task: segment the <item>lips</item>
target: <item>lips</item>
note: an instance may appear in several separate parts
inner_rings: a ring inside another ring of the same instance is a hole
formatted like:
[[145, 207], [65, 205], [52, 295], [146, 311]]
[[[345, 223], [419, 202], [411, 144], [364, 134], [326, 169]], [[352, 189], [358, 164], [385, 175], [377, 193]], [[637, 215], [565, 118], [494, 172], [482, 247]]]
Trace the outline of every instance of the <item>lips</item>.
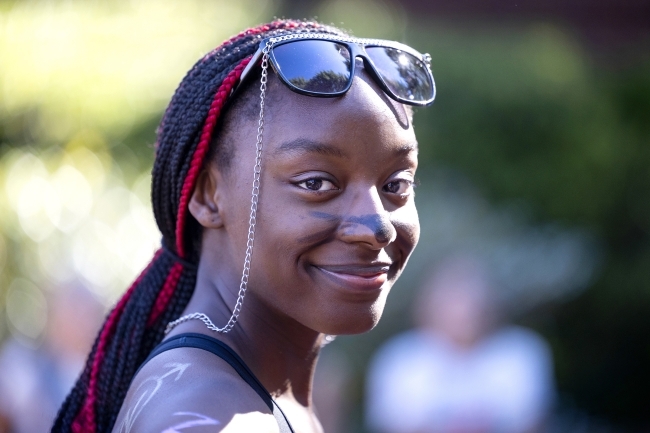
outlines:
[[388, 274], [391, 264], [389, 263], [379, 263], [381, 264], [363, 265], [357, 264], [335, 265], [323, 265], [313, 266], [325, 277], [338, 286], [354, 291], [378, 291], [388, 279]]

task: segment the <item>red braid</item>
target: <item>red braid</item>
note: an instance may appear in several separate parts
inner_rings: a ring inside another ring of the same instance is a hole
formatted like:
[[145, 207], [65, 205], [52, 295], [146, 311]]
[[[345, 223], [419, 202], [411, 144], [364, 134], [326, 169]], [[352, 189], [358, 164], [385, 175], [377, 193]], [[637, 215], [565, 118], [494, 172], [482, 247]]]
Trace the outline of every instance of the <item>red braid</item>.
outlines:
[[[185, 252], [183, 232], [187, 214], [187, 207], [205, 156], [208, 151], [211, 138], [222, 109], [232, 89], [239, 79], [243, 70], [250, 62], [251, 57], [247, 57], [240, 62], [227, 76], [219, 87], [211, 104], [208, 115], [203, 127], [199, 143], [192, 157], [189, 169], [182, 187], [176, 225], [176, 243], [177, 253], [181, 258], [185, 258]], [[182, 264], [176, 263], [170, 272], [158, 297], [147, 323], [149, 327], [166, 308], [174, 292], [183, 269]], [[249, 29], [240, 33], [223, 43], [215, 51], [246, 36], [265, 33], [273, 29], [280, 28], [292, 29], [300, 26], [295, 22], [288, 22], [276, 21], [271, 24]], [[212, 55], [208, 54], [204, 60]]]
[[[176, 226], [176, 241], [177, 253], [181, 258], [185, 258], [185, 253], [183, 233], [187, 214], [187, 207], [205, 156], [208, 151], [211, 138], [222, 109], [232, 89], [239, 79], [243, 70], [250, 61], [251, 57], [244, 59], [229, 73], [220, 86], [211, 104], [208, 115], [203, 127], [199, 143], [192, 157], [189, 169], [182, 187]], [[170, 271], [148, 319], [147, 326], [152, 324], [166, 308], [174, 292], [183, 269], [182, 264], [176, 263]], [[298, 27], [298, 23], [292, 22], [288, 23], [280, 21], [276, 21], [270, 24], [246, 30], [229, 39], [218, 47], [215, 51], [244, 37], [252, 35], [265, 33], [273, 29], [280, 28], [292, 29]], [[211, 57], [211, 52], [204, 59]]]
[[162, 253], [163, 249], [159, 249], [150, 263], [142, 272], [126, 292], [119, 301], [107, 319], [100, 333], [99, 340], [91, 369], [87, 396], [81, 411], [79, 412], [72, 425], [72, 429], [73, 433], [83, 433], [96, 431], [95, 414], [96, 390], [100, 367], [103, 360], [108, 342], [111, 337], [114, 333], [120, 318], [129, 299], [135, 289], [154, 263]]
[[220, 114], [221, 110], [234, 86], [238, 81], [243, 70], [250, 61], [252, 56], [249, 56], [241, 61], [227, 76], [224, 80], [216, 93], [209, 110], [207, 118], [203, 127], [199, 142], [193, 155], [189, 169], [182, 187], [177, 217], [176, 228], [176, 243], [177, 253], [181, 258], [185, 258], [185, 252], [183, 232], [185, 225], [188, 204], [192, 193], [205, 156], [207, 154], [212, 134]]
[[[294, 29], [301, 26], [296, 22], [286, 22], [278, 20], [269, 24], [254, 28], [251, 28], [241, 32], [224, 42], [213, 50], [207, 53], [201, 60], [201, 62], [210, 60], [217, 51], [235, 42], [244, 37], [252, 35], [261, 34], [272, 30], [281, 28], [286, 29]], [[165, 121], [165, 117], [164, 115], [158, 130], [159, 132], [162, 128]], [[158, 141], [156, 141], [153, 148], [158, 149]]]
[[183, 270], [183, 265], [177, 261], [172, 267], [156, 300], [149, 317], [146, 326], [151, 326], [160, 315], [166, 310], [167, 306], [173, 295]]

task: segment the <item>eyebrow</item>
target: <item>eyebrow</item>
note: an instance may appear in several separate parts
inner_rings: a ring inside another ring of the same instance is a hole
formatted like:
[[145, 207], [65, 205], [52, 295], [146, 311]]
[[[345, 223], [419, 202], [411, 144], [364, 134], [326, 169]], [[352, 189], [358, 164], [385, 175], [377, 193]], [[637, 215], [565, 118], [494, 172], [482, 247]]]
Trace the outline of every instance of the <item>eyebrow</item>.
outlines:
[[[316, 153], [329, 156], [333, 156], [342, 158], [346, 156], [345, 152], [336, 147], [324, 143], [302, 138], [301, 138], [281, 144], [274, 152], [275, 156], [286, 153], [299, 152]], [[399, 147], [393, 152], [397, 156], [404, 156], [414, 151], [418, 151], [418, 142], [413, 142]]]
[[341, 157], [345, 157], [346, 155], [343, 151], [336, 147], [323, 143], [302, 138], [297, 139], [281, 144], [273, 153], [277, 155], [285, 153], [301, 152], [314, 153], [330, 156]]
[[394, 151], [396, 152], [394, 152], [396, 156], [404, 156], [414, 151], [417, 152], [418, 150], [418, 144], [417, 142], [414, 142], [401, 146]]

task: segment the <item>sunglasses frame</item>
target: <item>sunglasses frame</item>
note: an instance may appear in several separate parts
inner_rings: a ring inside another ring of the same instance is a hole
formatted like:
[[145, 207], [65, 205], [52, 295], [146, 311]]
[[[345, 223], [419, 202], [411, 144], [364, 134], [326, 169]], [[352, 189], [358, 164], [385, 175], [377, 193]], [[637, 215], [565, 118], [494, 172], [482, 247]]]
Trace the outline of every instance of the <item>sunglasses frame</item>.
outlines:
[[[430, 54], [422, 54], [408, 46], [397, 42], [386, 40], [349, 37], [322, 33], [305, 33], [294, 33], [266, 38], [261, 40], [258, 49], [247, 66], [242, 73], [239, 83], [233, 91], [233, 94], [252, 74], [252, 70], [258, 66], [266, 52], [269, 62], [282, 81], [286, 85], [293, 91], [300, 94], [317, 97], [334, 97], [341, 96], [349, 90], [352, 84], [356, 68], [356, 59], [360, 57], [364, 63], [364, 68], [386, 94], [393, 99], [404, 104], [416, 106], [428, 106], [434, 101], [436, 94], [435, 81], [430, 66]], [[333, 42], [346, 46], [350, 53], [350, 77], [345, 88], [338, 92], [326, 93], [306, 90], [296, 87], [284, 76], [273, 53], [273, 48], [281, 45], [304, 40], [320, 40]], [[415, 101], [398, 96], [388, 87], [381, 74], [366, 51], [364, 47], [384, 47], [391, 48], [408, 53], [421, 62], [428, 74], [432, 90], [432, 97], [424, 101]]]

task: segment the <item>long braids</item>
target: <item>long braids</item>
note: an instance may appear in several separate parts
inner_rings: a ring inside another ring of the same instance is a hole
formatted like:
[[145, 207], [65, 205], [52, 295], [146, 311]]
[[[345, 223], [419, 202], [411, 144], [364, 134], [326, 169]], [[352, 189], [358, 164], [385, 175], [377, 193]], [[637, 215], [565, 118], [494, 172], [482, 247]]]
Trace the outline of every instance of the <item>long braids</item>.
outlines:
[[111, 431], [134, 374], [151, 351], [163, 338], [166, 324], [180, 316], [192, 296], [195, 286], [199, 252], [197, 248], [200, 231], [197, 223], [188, 212], [187, 206], [213, 137], [215, 128], [227, 99], [262, 38], [293, 30], [341, 33], [336, 29], [313, 22], [286, 20], [279, 20], [274, 22], [244, 31], [230, 39], [198, 61], [186, 75], [177, 89], [164, 115], [157, 132], [156, 157], [152, 174], [152, 203], [157, 224], [163, 236], [162, 247], [109, 314], [94, 344], [83, 371], [58, 413], [51, 432], [102, 433]]

